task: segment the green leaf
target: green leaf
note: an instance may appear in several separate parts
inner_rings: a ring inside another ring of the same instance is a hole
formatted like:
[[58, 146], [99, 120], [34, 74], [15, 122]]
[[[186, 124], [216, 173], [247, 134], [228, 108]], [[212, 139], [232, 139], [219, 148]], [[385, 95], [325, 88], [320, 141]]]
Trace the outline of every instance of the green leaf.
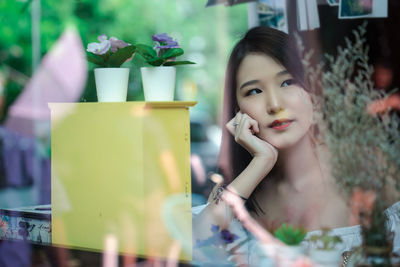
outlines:
[[153, 58], [149, 60], [147, 60], [147, 63], [153, 66], [161, 66], [164, 62], [164, 60], [158, 57], [154, 57], [156, 58]]
[[196, 64], [196, 63], [189, 61], [168, 61], [166, 62], [162, 65], [167, 66], [183, 65], [186, 64]]
[[283, 242], [288, 245], [297, 245], [301, 243], [306, 235], [306, 231], [302, 228], [295, 228], [290, 225], [282, 224], [274, 233], [275, 237], [282, 241]]
[[124, 48], [120, 49], [119, 49], [109, 57], [108, 66], [110, 67], [114, 67], [118, 68], [119, 67], [135, 53], [136, 49], [137, 48], [133, 45], [131, 45]]
[[87, 60], [92, 63], [93, 63], [102, 67], [105, 67], [106, 66], [104, 61], [102, 57], [98, 55], [88, 52], [87, 53]]
[[315, 244], [318, 249], [329, 250], [333, 249], [335, 246], [337, 244], [342, 242], [342, 240], [339, 236], [335, 235], [331, 235], [329, 234], [330, 230], [325, 230], [323, 229], [322, 233], [317, 235], [313, 235], [308, 239]]
[[184, 53], [183, 49], [179, 48], [172, 48], [170, 49], [169, 49], [162, 53], [161, 57], [164, 59], [167, 59], [177, 57], [184, 54]]
[[137, 46], [136, 44], [136, 50], [146, 61], [157, 57], [157, 54], [151, 46], [146, 45], [142, 44], [138, 44]]

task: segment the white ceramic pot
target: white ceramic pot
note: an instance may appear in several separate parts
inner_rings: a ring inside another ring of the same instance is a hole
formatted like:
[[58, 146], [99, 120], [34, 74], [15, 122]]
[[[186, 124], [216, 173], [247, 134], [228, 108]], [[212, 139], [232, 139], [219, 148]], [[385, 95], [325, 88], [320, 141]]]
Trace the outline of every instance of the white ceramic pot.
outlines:
[[316, 267], [323, 267], [321, 266], [328, 267], [336, 267], [340, 265], [341, 257], [342, 256], [341, 251], [337, 250], [327, 250], [314, 249], [310, 250], [309, 255], [311, 259], [315, 264]]
[[145, 101], [174, 101], [174, 95], [176, 75], [176, 71], [175, 67], [171, 66], [162, 66], [158, 67], [141, 67], [142, 81]]
[[98, 102], [125, 102], [127, 97], [127, 93], [129, 76], [129, 68], [97, 68], [94, 70], [96, 87]]
[[278, 266], [289, 266], [296, 262], [300, 257], [304, 256], [304, 248], [300, 245], [296, 245], [298, 246], [284, 246], [278, 249], [278, 259], [280, 264], [282, 264]]

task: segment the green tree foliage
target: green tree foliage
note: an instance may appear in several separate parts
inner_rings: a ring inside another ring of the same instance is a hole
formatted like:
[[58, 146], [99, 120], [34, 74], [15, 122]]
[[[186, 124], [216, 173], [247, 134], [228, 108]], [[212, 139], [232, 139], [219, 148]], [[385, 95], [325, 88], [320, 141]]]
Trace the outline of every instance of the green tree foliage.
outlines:
[[[178, 98], [184, 98], [182, 88], [188, 84], [195, 84], [199, 93], [197, 99], [201, 101], [198, 108], [202, 108], [201, 103], [211, 103], [209, 107], [202, 107], [216, 114], [220, 101], [223, 85], [226, 61], [233, 44], [247, 28], [247, 13], [245, 4], [234, 6], [229, 8], [222, 5], [205, 8], [206, 1], [178, 0], [149, 0], [143, 1], [121, 0], [77, 0], [73, 1], [41, 0], [41, 19], [40, 23], [41, 39], [41, 56], [46, 54], [61, 34], [67, 24], [72, 22], [78, 29], [84, 45], [90, 42], [96, 41], [97, 36], [103, 33], [109, 36], [113, 36], [131, 43], [144, 43], [152, 46], [151, 34], [166, 32], [178, 40], [185, 52], [185, 60], [192, 60], [199, 64], [188, 67], [178, 67], [178, 75], [177, 88]], [[36, 0], [3, 1], [0, 4], [1, 15], [0, 20], [0, 53], [1, 71], [5, 73], [7, 79], [6, 93], [10, 104], [24, 86], [23, 82], [14, 79], [9, 72], [12, 70], [28, 78], [32, 75], [31, 11], [31, 2]], [[128, 96], [128, 100], [143, 100], [139, 67], [147, 65], [141, 58], [135, 57], [132, 63], [124, 63], [132, 68]], [[92, 70], [95, 65], [90, 65], [89, 77], [85, 91], [80, 101], [96, 101]]]

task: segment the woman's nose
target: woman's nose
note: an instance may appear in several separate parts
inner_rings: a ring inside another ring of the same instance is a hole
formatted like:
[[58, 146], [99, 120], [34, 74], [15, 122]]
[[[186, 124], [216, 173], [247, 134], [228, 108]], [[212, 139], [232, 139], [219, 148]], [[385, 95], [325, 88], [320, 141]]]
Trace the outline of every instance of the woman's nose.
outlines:
[[283, 108], [281, 104], [281, 103], [278, 92], [274, 89], [270, 89], [269, 91], [268, 89], [267, 100], [267, 113], [270, 114], [274, 114], [282, 110]]

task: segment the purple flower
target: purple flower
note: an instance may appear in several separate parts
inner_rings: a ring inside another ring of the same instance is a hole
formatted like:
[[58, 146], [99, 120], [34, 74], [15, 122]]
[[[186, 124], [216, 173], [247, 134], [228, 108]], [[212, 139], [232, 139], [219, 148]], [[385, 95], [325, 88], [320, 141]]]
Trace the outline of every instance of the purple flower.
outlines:
[[211, 227], [211, 232], [214, 233], [218, 233], [219, 229], [219, 226], [217, 225], [212, 224]]
[[221, 233], [220, 232], [222, 242], [226, 243], [224, 244], [229, 244], [234, 242], [235, 240], [239, 238], [238, 236], [232, 233], [228, 230], [222, 230]]
[[115, 53], [117, 50], [128, 46], [131, 44], [127, 43], [123, 42], [125, 41], [120, 40], [115, 37], [110, 37], [109, 42], [110, 40], [111, 46], [111, 52]]
[[238, 240], [238, 236], [232, 233], [228, 230], [223, 230], [220, 232], [220, 236], [223, 243], [228, 244], [233, 243], [237, 238]]
[[165, 33], [160, 33], [162, 34], [157, 34], [152, 36], [152, 40], [154, 41], [156, 45], [155, 45], [154, 49], [165, 49], [176, 48], [180, 48], [180, 47], [177, 41], [174, 41], [172, 37], [169, 36]]
[[172, 37], [169, 36], [165, 33], [160, 33], [162, 34], [157, 34], [152, 36], [152, 40], [160, 43], [162, 42], [165, 43], [169, 43], [167, 42], [173, 41]]
[[239, 238], [238, 236], [232, 233], [228, 230], [223, 230], [219, 232], [220, 227], [217, 225], [212, 224], [210, 229], [212, 233], [212, 235], [208, 238], [204, 240], [201, 240], [197, 239], [196, 241], [196, 245], [197, 247], [210, 246], [217, 246], [222, 244], [224, 245], [232, 243]]

